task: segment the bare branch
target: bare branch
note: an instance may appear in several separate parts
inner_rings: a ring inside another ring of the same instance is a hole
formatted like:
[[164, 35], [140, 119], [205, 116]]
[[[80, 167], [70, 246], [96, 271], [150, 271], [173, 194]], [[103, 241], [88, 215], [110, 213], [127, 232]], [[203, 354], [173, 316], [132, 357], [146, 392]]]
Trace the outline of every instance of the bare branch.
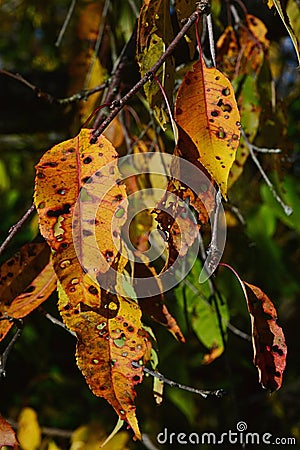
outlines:
[[76, 0], [72, 0], [71, 4], [70, 5], [65, 19], [61, 29], [59, 33], [58, 37], [55, 43], [55, 46], [58, 47], [60, 46], [62, 39], [68, 26], [75, 8]]
[[1, 376], [5, 377], [6, 373], [6, 369], [5, 371], [8, 356], [14, 345], [16, 341], [20, 335], [23, 329], [23, 323], [22, 319], [16, 319], [12, 317], [8, 316], [6, 317], [1, 317], [0, 320], [7, 320], [10, 322], [14, 322], [14, 323], [17, 327], [17, 329], [15, 333], [3, 352], [0, 356], [0, 378]]
[[44, 92], [39, 88], [27, 80], [20, 74], [14, 74], [10, 72], [0, 68], [0, 73], [16, 80], [20, 82], [31, 89], [35, 93], [38, 98], [47, 102], [51, 104], [56, 104], [64, 106], [87, 98], [97, 92], [104, 90], [109, 84], [109, 80], [102, 84], [90, 89], [85, 89], [78, 92], [68, 97], [64, 98], [57, 98], [48, 93]]
[[241, 129], [241, 132], [248, 148], [252, 159], [262, 176], [273, 195], [276, 200], [280, 205], [284, 211], [287, 216], [289, 216], [293, 213], [293, 209], [290, 206], [286, 205], [276, 191], [272, 183], [263, 169], [259, 161], [256, 156], [254, 151], [255, 149], [251, 143], [249, 141], [243, 129]]
[[[167, 378], [159, 372], [151, 370], [146, 367], [143, 367], [143, 371], [148, 374], [158, 379], [171, 386], [172, 387], [177, 387], [177, 388], [201, 395], [203, 398], [207, 398], [209, 396], [215, 396], [220, 398], [224, 396], [226, 392], [222, 389], [212, 390], [204, 390], [198, 389], [184, 385], [174, 381]], [[140, 367], [138, 362], [133, 361], [132, 366], [137, 368]]]
[[0, 255], [1, 255], [9, 243], [15, 235], [20, 229], [33, 212], [35, 208], [34, 204], [32, 204], [19, 221], [9, 229], [8, 235], [1, 245], [0, 248]]

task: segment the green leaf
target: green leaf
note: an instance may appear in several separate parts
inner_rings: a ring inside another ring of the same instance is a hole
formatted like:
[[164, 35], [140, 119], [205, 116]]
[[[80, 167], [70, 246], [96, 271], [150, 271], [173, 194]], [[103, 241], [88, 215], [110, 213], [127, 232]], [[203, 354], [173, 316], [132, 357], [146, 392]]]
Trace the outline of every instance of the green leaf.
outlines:
[[[138, 24], [138, 33], [137, 58], [140, 68], [141, 76], [145, 75], [153, 65], [162, 55], [172, 40], [173, 34], [170, 13], [170, 3], [168, 0], [164, 1], [160, 0], [145, 0], [140, 13]], [[145, 93], [150, 107], [153, 111], [156, 118], [162, 128], [165, 129], [165, 125], [168, 121], [168, 116], [163, 107], [164, 103], [164, 97], [156, 81], [154, 80], [144, 86]], [[168, 58], [167, 60], [157, 72], [156, 75], [159, 79], [167, 96], [169, 104], [172, 105], [172, 100], [175, 75], [174, 58]]]
[[[175, 289], [175, 295], [180, 306], [184, 309], [184, 295], [183, 288], [185, 291], [185, 296], [187, 300], [187, 310], [190, 323], [197, 336], [203, 344], [206, 347], [211, 351], [218, 349], [218, 356], [223, 352], [224, 346], [222, 332], [220, 328], [216, 306], [214, 302], [211, 298], [209, 283], [207, 282], [200, 285], [198, 281], [199, 275], [201, 271], [201, 265], [198, 259], [186, 279], [186, 283], [184, 288], [182, 284]], [[223, 332], [226, 337], [226, 324], [229, 319], [229, 312], [225, 298], [222, 296], [216, 299], [217, 306], [223, 323]]]

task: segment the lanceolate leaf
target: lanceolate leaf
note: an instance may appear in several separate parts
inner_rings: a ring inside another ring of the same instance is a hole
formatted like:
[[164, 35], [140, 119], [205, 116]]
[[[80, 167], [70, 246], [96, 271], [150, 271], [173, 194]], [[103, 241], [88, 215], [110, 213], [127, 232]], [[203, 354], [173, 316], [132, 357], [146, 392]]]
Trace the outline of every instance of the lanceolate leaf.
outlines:
[[[298, 61], [299, 65], [300, 63], [299, 46], [299, 44], [298, 40], [292, 28], [290, 23], [290, 19], [287, 14], [285, 7], [282, 0], [269, 0], [268, 3], [269, 8], [275, 7], [280, 17], [290, 36], [294, 46]], [[298, 12], [299, 15], [299, 9], [297, 12]]]
[[228, 175], [234, 160], [240, 137], [240, 118], [232, 87], [228, 79], [219, 71], [215, 68], [207, 68], [202, 58], [193, 66], [193, 70], [187, 73], [179, 89], [176, 102], [175, 117], [178, 124], [189, 136], [197, 147], [199, 153], [198, 160], [202, 164], [219, 186], [224, 197], [226, 198]]
[[[114, 293], [118, 279], [118, 271], [122, 272], [127, 262], [126, 257], [118, 254], [121, 246], [120, 229], [126, 219], [127, 202], [125, 188], [118, 183], [117, 154], [112, 145], [102, 135], [95, 144], [89, 145], [92, 130], [83, 129], [77, 137], [59, 144], [46, 152], [37, 166], [35, 201], [39, 215], [41, 231], [53, 251], [53, 261], [55, 270], [59, 280], [59, 308], [65, 324], [78, 336], [77, 362], [94, 394], [107, 399], [122, 419], [127, 421], [139, 438], [140, 434], [135, 416], [134, 396], [136, 383], [142, 381], [142, 370], [133, 368], [132, 361], [146, 361], [147, 340], [141, 326], [140, 317], [141, 313], [138, 305], [123, 298], [119, 295], [109, 292], [109, 287]], [[109, 279], [104, 279], [110, 268], [115, 269]], [[101, 289], [101, 282], [106, 282], [106, 290]], [[79, 199], [78, 208], [74, 206]], [[117, 368], [112, 370], [115, 362]]]
[[[172, 39], [173, 34], [170, 13], [170, 4], [169, 0], [145, 0], [140, 13], [138, 25], [137, 59], [140, 66], [140, 70], [142, 77], [148, 71], [159, 58], [166, 49]], [[164, 98], [159, 86], [154, 79], [152, 82], [148, 83], [144, 86], [145, 93], [150, 106], [154, 111], [155, 117], [163, 128], [168, 121], [168, 117], [163, 108]], [[170, 104], [172, 104], [172, 98], [174, 83], [174, 58], [168, 58], [166, 62], [157, 72], [157, 76], [160, 80]]]
[[287, 349], [284, 335], [282, 329], [277, 323], [277, 313], [273, 304], [266, 294], [257, 287], [244, 282], [246, 288], [248, 307], [251, 316], [252, 326], [252, 332], [254, 352], [254, 364], [258, 367], [260, 381], [264, 387], [273, 391], [277, 390], [281, 387], [283, 374], [286, 364]]
[[[141, 314], [139, 306], [134, 301], [110, 294], [102, 293], [100, 308], [91, 308], [81, 302], [79, 314], [74, 315], [69, 308], [69, 299], [62, 287], [59, 287], [60, 307], [63, 312], [64, 320], [72, 331], [76, 332], [78, 339], [76, 356], [78, 365], [86, 379], [90, 388], [96, 396], [103, 397], [111, 404], [121, 419], [127, 421], [139, 439], [141, 438], [135, 412], [134, 399], [136, 394], [134, 389], [135, 385], [141, 382], [143, 377], [143, 365], [150, 357], [150, 344], [147, 337], [147, 333], [141, 328]], [[132, 362], [138, 363], [140, 367], [135, 367]]]
[[[227, 338], [226, 323], [229, 319], [229, 313], [226, 301], [224, 297], [216, 298], [215, 302], [211, 298], [211, 294], [208, 282], [200, 285], [198, 281], [199, 275], [201, 271], [201, 265], [198, 259], [187, 277], [185, 286], [181, 285], [175, 289], [175, 293], [178, 304], [184, 309], [184, 292], [185, 290], [186, 306], [190, 321], [190, 325], [197, 336], [208, 350], [208, 354], [203, 357], [202, 363], [207, 364], [211, 362], [223, 353], [224, 349], [224, 342], [223, 338]], [[220, 324], [218, 318], [218, 313], [216, 307], [216, 303], [218, 308], [222, 323]]]
[[[54, 291], [57, 286], [57, 277], [53, 269], [52, 263], [50, 261], [46, 266], [25, 290], [19, 295], [9, 301], [0, 304], [0, 311], [2, 316], [12, 317], [16, 319], [23, 318], [25, 317], [44, 302]], [[9, 322], [8, 320], [0, 321], [0, 341], [5, 337], [13, 325], [13, 322]]]

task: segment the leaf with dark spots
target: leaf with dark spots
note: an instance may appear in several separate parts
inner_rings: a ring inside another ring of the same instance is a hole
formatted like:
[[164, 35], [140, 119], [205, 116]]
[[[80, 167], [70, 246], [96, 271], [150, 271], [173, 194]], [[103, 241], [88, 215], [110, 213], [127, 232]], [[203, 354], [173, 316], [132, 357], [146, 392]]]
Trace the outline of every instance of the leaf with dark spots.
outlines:
[[[57, 278], [53, 268], [52, 263], [49, 262], [34, 279], [29, 286], [24, 289], [22, 293], [9, 299], [5, 303], [0, 297], [0, 312], [2, 317], [12, 317], [16, 319], [24, 318], [49, 298], [49, 297], [55, 290], [57, 286]], [[14, 323], [5, 319], [0, 322], [0, 340], [4, 339], [4, 338], [12, 327]]]
[[[195, 145], [198, 151], [196, 160], [202, 164], [219, 186], [224, 197], [226, 198], [228, 177], [230, 169], [234, 161], [240, 138], [240, 117], [235, 98], [233, 88], [227, 78], [215, 68], [207, 68], [202, 57], [185, 76], [177, 94], [175, 110], [175, 119], [180, 128], [188, 135]], [[216, 156], [221, 156], [223, 164], [216, 163]], [[177, 109], [181, 111], [177, 115]], [[180, 142], [177, 146], [180, 150]], [[214, 117], [213, 122], [210, 117]]]
[[244, 283], [246, 289], [247, 297], [248, 307], [251, 318], [252, 326], [252, 332], [254, 352], [254, 363], [257, 367], [259, 372], [259, 379], [263, 387], [273, 391], [277, 390], [281, 387], [283, 374], [286, 364], [287, 348], [282, 328], [277, 323], [277, 313], [273, 304], [266, 294], [257, 287], [245, 282]]
[[0, 268], [0, 304], [8, 306], [12, 300], [26, 289], [34, 279], [43, 269], [47, 264], [49, 260], [50, 254], [49, 248], [45, 242], [37, 243], [39, 242], [26, 244], [11, 258], [2, 264]]
[[[92, 130], [82, 129], [79, 135], [68, 141], [60, 143], [44, 154], [36, 170], [50, 159], [60, 160], [60, 155], [65, 155], [66, 161], [60, 161], [60, 171], [56, 181], [48, 168], [44, 170], [45, 178], [41, 181], [37, 176], [35, 188], [35, 204], [44, 203], [43, 207], [38, 208], [40, 231], [53, 251], [52, 258], [55, 271], [59, 281], [59, 309], [66, 326], [78, 336], [77, 363], [91, 389], [95, 395], [103, 397], [113, 406], [120, 418], [126, 420], [133, 430], [136, 436], [140, 438], [140, 433], [135, 415], [134, 399], [136, 382], [132, 381], [132, 370], [128, 364], [134, 356], [139, 355], [139, 359], [146, 362], [149, 345], [147, 337], [142, 331], [140, 319], [141, 312], [137, 304], [101, 288], [104, 281], [114, 292], [118, 282], [118, 273], [122, 273], [127, 263], [126, 252], [120, 253], [121, 240], [113, 240], [114, 233], [120, 236], [122, 227], [127, 217], [127, 204], [125, 187], [116, 183], [120, 176], [118, 169], [118, 155], [110, 142], [101, 135], [94, 144], [90, 144]], [[64, 197], [67, 206], [61, 206], [61, 198], [52, 186], [54, 181], [57, 186], [67, 188]], [[121, 327], [124, 321], [133, 326], [134, 332], [130, 333]], [[115, 198], [123, 199], [122, 212]], [[98, 149], [101, 143], [104, 153], [99, 156]], [[76, 150], [71, 153], [65, 151], [71, 147]], [[142, 382], [142, 368], [138, 374]], [[77, 200], [80, 206], [76, 209]], [[106, 389], [100, 389], [105, 385]]]

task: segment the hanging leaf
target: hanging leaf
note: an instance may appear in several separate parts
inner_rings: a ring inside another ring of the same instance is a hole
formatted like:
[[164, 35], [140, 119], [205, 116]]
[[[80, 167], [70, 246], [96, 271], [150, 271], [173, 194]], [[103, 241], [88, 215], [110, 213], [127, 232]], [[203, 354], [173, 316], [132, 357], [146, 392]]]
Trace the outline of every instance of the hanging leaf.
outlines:
[[[215, 298], [215, 303], [212, 299], [208, 281], [200, 285], [198, 281], [201, 270], [201, 265], [198, 259], [186, 279], [187, 283], [184, 286], [180, 285], [175, 290], [176, 298], [183, 311], [184, 307], [184, 297], [187, 301], [186, 308], [191, 321], [190, 324], [193, 330], [202, 343], [209, 350], [208, 354], [204, 356], [202, 363], [206, 364], [210, 363], [224, 352], [224, 340], [227, 336], [226, 329], [226, 323], [229, 319], [229, 313], [226, 300], [223, 296]], [[217, 307], [223, 323], [219, 324], [218, 314]], [[222, 325], [222, 331], [220, 328]]]
[[[55, 291], [57, 284], [57, 277], [55, 273], [51, 262], [49, 262], [36, 278], [26, 288], [22, 293], [15, 297], [4, 303], [0, 302], [0, 316], [5, 317], [12, 317], [16, 319], [24, 318], [45, 301], [46, 301], [51, 294]], [[0, 341], [3, 340], [12, 327], [14, 323], [7, 320], [2, 320], [0, 323]]]
[[272, 391], [278, 390], [281, 386], [283, 373], [285, 369], [287, 350], [285, 339], [282, 329], [277, 323], [277, 313], [273, 304], [266, 294], [257, 287], [245, 282], [244, 283], [246, 288], [248, 307], [251, 318], [252, 326], [252, 332], [254, 352], [254, 363], [257, 367], [259, 372], [259, 379], [263, 387]]
[[[299, 43], [297, 38], [292, 27], [291, 26], [290, 19], [287, 13], [285, 4], [284, 4], [282, 0], [268, 0], [268, 7], [270, 8], [275, 7], [285, 27], [288, 32], [293, 44], [296, 54], [298, 62], [298, 64], [300, 64]], [[297, 12], [299, 15], [299, 10], [297, 7]], [[295, 20], [295, 16], [294, 15], [293, 20]]]
[[17, 449], [19, 446], [15, 432], [9, 422], [7, 422], [1, 415], [0, 418], [0, 449], [3, 446], [14, 447], [12, 448]]
[[49, 248], [45, 242], [37, 243], [39, 242], [33, 242], [22, 246], [18, 252], [11, 258], [2, 264], [0, 268], [0, 306], [12, 301], [15, 297], [24, 291], [24, 290], [44, 268], [48, 264], [50, 253]]
[[[141, 76], [144, 76], [163, 53], [171, 42], [173, 35], [170, 13], [170, 4], [169, 0], [144, 0], [138, 20], [138, 25], [137, 58], [140, 68]], [[153, 110], [156, 118], [163, 129], [168, 121], [168, 116], [163, 107], [164, 101], [164, 97], [157, 83], [153, 80], [144, 86], [145, 93], [149, 104]], [[156, 74], [160, 81], [166, 94], [170, 105], [172, 105], [172, 99], [174, 84], [174, 58], [170, 57], [162, 66]]]
[[[60, 308], [66, 311], [63, 315], [67, 324], [78, 336], [77, 354], [77, 363], [86, 379], [90, 388], [96, 396], [103, 397], [111, 404], [121, 419], [127, 421], [139, 439], [141, 438], [135, 413], [134, 399], [136, 394], [134, 389], [135, 385], [141, 382], [143, 377], [143, 366], [149, 357], [144, 355], [150, 350], [147, 335], [142, 329], [140, 320], [141, 314], [140, 309], [137, 304], [133, 301], [110, 294], [105, 295], [102, 291], [101, 304], [99, 308], [91, 308], [81, 302], [79, 314], [75, 314], [68, 308], [69, 300], [63, 289], [59, 286]], [[138, 363], [139, 367], [132, 366], [132, 362]]]
[[[128, 259], [119, 253], [121, 249], [120, 230], [126, 219], [127, 202], [125, 188], [119, 184], [119, 174], [117, 166], [117, 154], [110, 142], [101, 135], [95, 144], [90, 144], [92, 130], [83, 129], [78, 136], [55, 146], [45, 154], [37, 166], [35, 201], [39, 215], [41, 232], [53, 251], [53, 264], [59, 280], [59, 308], [64, 321], [70, 330], [74, 331], [78, 336], [77, 355], [77, 363], [91, 389], [95, 395], [103, 397], [112, 405], [122, 420], [126, 420], [140, 439], [140, 434], [135, 414], [134, 397], [136, 384], [141, 382], [143, 374], [142, 367], [136, 369], [132, 365], [132, 361], [146, 362], [148, 343], [140, 321], [141, 311], [136, 303], [100, 287], [110, 267], [115, 270], [107, 281], [112, 290], [121, 291], [118, 281], [118, 273], [123, 272]], [[79, 208], [75, 209], [76, 199], [80, 199]]]
[[240, 136], [240, 118], [232, 86], [227, 78], [215, 68], [206, 68], [203, 58], [193, 66], [193, 70], [187, 73], [179, 89], [176, 102], [175, 115], [177, 123], [189, 136], [196, 146], [199, 154], [198, 159], [219, 186], [222, 193], [226, 199], [227, 183], [229, 172], [235, 158]]
[[216, 44], [216, 48], [217, 50], [216, 55], [216, 59], [217, 67], [231, 80], [235, 78], [237, 74], [236, 68], [240, 49], [235, 30], [230, 24], [225, 29], [219, 38]]
[[240, 48], [239, 59], [236, 71], [240, 74], [247, 74], [255, 77], [259, 72], [262, 66], [265, 52], [269, 46], [269, 41], [266, 36], [268, 30], [262, 21], [258, 18], [250, 14], [246, 14], [245, 19], [245, 23], [239, 27], [239, 31], [238, 31]]
[[266, 37], [267, 29], [263, 22], [252, 14], [246, 14], [243, 23], [239, 22], [235, 29], [230, 25], [228, 25], [218, 40], [216, 45], [217, 49], [217, 65], [224, 74], [231, 80], [241, 75], [246, 75], [256, 77], [260, 71], [263, 63], [265, 54], [269, 47], [269, 41]]

